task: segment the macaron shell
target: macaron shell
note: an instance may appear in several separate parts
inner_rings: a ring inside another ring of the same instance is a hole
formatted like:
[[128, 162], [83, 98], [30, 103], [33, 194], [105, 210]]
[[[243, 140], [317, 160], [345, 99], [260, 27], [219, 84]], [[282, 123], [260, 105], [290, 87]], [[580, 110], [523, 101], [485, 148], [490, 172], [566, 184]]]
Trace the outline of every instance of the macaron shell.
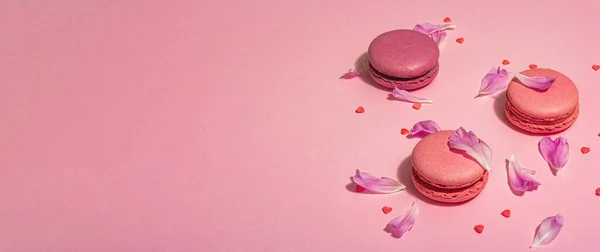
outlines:
[[386, 75], [402, 78], [414, 78], [423, 75], [437, 66], [440, 53], [438, 46], [429, 36], [416, 31], [404, 29], [391, 31], [381, 34], [374, 39], [371, 43], [368, 50], [368, 56], [370, 64], [378, 71]]
[[372, 67], [369, 67], [369, 73], [373, 80], [379, 84], [385, 87], [392, 89], [396, 87], [400, 89], [407, 90], [414, 90], [422, 88], [430, 84], [434, 80], [437, 75], [439, 70], [439, 66], [436, 67], [421, 77], [409, 80], [398, 80], [390, 79], [380, 75], [373, 71]]
[[418, 174], [420, 178], [428, 184], [443, 189], [454, 189], [467, 187], [473, 185], [482, 178], [487, 171], [478, 163], [473, 159], [468, 157], [463, 154], [450, 149], [448, 142], [448, 137], [456, 132], [453, 130], [446, 130], [437, 132], [429, 135], [422, 139], [414, 148], [412, 154], [412, 163], [414, 171]]
[[557, 76], [557, 78], [550, 88], [545, 91], [538, 91], [525, 86], [515, 78], [508, 86], [507, 91], [507, 99], [512, 104], [512, 108], [522, 114], [537, 120], [549, 120], [554, 121], [558, 118], [567, 118], [571, 116], [578, 106], [579, 96], [578, 90], [572, 80], [560, 72], [551, 69], [538, 68], [534, 69], [530, 69], [520, 73], [530, 77], [541, 76]]
[[413, 184], [418, 191], [423, 195], [428, 198], [439, 202], [450, 203], [459, 203], [467, 201], [472, 199], [479, 195], [486, 185], [488, 180], [489, 174], [490, 173], [486, 173], [482, 178], [472, 185], [468, 187], [456, 189], [444, 189], [429, 185], [429, 184], [421, 179], [417, 174], [413, 172], [412, 175], [412, 180]]

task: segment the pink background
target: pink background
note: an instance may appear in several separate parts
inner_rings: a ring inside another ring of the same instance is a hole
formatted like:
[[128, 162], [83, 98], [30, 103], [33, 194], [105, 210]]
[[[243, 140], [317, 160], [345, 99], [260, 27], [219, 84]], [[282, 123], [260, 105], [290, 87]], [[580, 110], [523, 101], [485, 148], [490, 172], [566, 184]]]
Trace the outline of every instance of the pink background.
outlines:
[[[13, 0], [0, 3], [0, 234], [0, 251], [469, 251], [527, 251], [540, 220], [560, 212], [567, 222], [555, 242], [538, 251], [586, 251], [597, 249], [600, 200], [593, 192], [600, 184], [600, 119], [597, 115], [600, 73], [592, 70], [591, 64], [600, 64], [600, 35], [597, 31], [599, 1], [532, 0], [528, 1], [347, 1], [334, 0], [276, 1], [33, 1]], [[356, 168], [376, 175], [397, 178], [417, 140], [400, 136], [400, 129], [426, 119], [436, 120], [445, 130], [463, 126], [474, 131], [494, 149], [493, 169], [488, 186], [473, 202], [448, 208], [423, 202], [411, 187], [395, 195], [368, 195], [351, 192], [345, 187]], [[574, 80], [580, 89], [581, 116], [572, 128], [563, 133], [572, 145], [569, 164], [555, 177], [537, 151], [539, 137], [518, 133], [506, 124], [501, 114], [503, 98], [489, 97], [473, 99], [483, 75], [506, 58], [510, 60], [509, 71], [525, 70], [530, 63], [559, 70]], [[358, 78], [350, 80], [337, 79], [365, 52], [372, 38], [385, 31], [411, 27], [420, 22], [440, 23], [448, 15], [459, 28], [451, 32], [441, 49], [440, 74], [432, 85], [415, 93], [436, 101], [416, 112], [408, 103], [386, 100], [388, 93]], [[507, 187], [505, 160], [513, 152], [523, 166], [537, 170], [540, 189], [517, 198]], [[399, 240], [382, 231], [385, 224], [417, 200], [422, 209], [414, 229]], [[487, 227], [481, 235], [472, 231], [477, 223]], [[514, 214], [507, 220], [499, 214], [508, 207]], [[395, 209], [386, 216], [380, 210], [385, 204]], [[585, 156], [578, 149], [587, 145], [593, 150]], [[365, 114], [353, 113], [359, 104], [366, 108]], [[464, 36], [464, 45], [453, 41]]]

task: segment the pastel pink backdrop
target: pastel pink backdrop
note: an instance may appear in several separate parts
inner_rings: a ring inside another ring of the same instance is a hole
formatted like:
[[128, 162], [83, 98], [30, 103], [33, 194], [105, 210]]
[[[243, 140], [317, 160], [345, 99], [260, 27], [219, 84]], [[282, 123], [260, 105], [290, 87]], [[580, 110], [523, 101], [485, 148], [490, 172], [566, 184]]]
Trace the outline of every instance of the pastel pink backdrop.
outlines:
[[[543, 218], [561, 212], [566, 224], [556, 241], [538, 251], [588, 251], [597, 249], [600, 200], [593, 192], [600, 184], [600, 119], [597, 115], [600, 104], [600, 72], [592, 71], [591, 64], [600, 64], [600, 34], [596, 30], [600, 2], [544, 0], [516, 1], [339, 1], [275, 1], [14, 1], [0, 2], [0, 203], [0, 251], [489, 251], [528, 251], [536, 227]], [[396, 179], [399, 167], [405, 167], [415, 142], [400, 135], [400, 129], [426, 119], [436, 120], [445, 130], [462, 126], [474, 131], [493, 148], [493, 170], [487, 187], [476, 200], [456, 207], [441, 207], [424, 202], [410, 190], [393, 195], [364, 195], [346, 190], [355, 168]], [[489, 97], [473, 99], [484, 73], [508, 58], [510, 71], [521, 71], [532, 63], [562, 71], [576, 82], [581, 92], [581, 116], [572, 128], [560, 135], [568, 138], [572, 148], [569, 164], [555, 177], [537, 151], [538, 137], [521, 134], [504, 123], [501, 114], [502, 98]], [[409, 28], [420, 22], [440, 23], [448, 15], [457, 26], [441, 47], [440, 72], [436, 82], [415, 94], [436, 101], [416, 112], [408, 103], [387, 100], [388, 93], [359, 79], [341, 80], [337, 77], [353, 66], [375, 36], [390, 29]], [[524, 167], [536, 170], [540, 189], [517, 198], [507, 187], [505, 160], [513, 152]], [[399, 240], [382, 231], [386, 223], [416, 201], [422, 206], [414, 229]], [[487, 227], [481, 235], [472, 230], [477, 223]], [[383, 205], [395, 208], [388, 216], [380, 212]], [[508, 207], [513, 212], [508, 220], [499, 214]], [[580, 147], [591, 146], [591, 153], [582, 156]], [[359, 104], [367, 109], [364, 114], [353, 113]], [[464, 37], [462, 46], [453, 40]]]

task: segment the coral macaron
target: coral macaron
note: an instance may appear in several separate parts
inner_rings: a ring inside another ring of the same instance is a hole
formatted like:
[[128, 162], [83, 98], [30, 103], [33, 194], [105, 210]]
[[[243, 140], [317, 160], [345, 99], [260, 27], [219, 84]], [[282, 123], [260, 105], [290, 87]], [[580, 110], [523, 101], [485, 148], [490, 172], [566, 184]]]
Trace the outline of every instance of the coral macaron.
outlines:
[[546, 91], [540, 91], [526, 87], [516, 78], [509, 83], [506, 94], [505, 114], [510, 122], [517, 127], [527, 132], [538, 134], [554, 134], [565, 130], [571, 126], [577, 118], [579, 113], [579, 92], [573, 81], [562, 73], [551, 69], [536, 68], [521, 72], [521, 74], [531, 77], [544, 76], [553, 77], [557, 77], [554, 83]]
[[448, 144], [448, 138], [456, 132], [452, 130], [446, 130], [433, 133], [423, 138], [414, 148], [412, 154], [412, 180], [415, 187], [420, 193], [426, 197], [439, 202], [450, 203], [458, 203], [467, 201], [476, 197], [484, 188], [487, 183], [489, 172], [474, 160], [457, 151], [451, 150]]
[[439, 66], [438, 62], [440, 53], [437, 43], [430, 37], [420, 32], [405, 29], [401, 29], [383, 33], [376, 37], [371, 43], [368, 50], [369, 68], [370, 75], [376, 82], [385, 87], [390, 88], [398, 88], [406, 90], [412, 90], [421, 88], [430, 84], [438, 74]]

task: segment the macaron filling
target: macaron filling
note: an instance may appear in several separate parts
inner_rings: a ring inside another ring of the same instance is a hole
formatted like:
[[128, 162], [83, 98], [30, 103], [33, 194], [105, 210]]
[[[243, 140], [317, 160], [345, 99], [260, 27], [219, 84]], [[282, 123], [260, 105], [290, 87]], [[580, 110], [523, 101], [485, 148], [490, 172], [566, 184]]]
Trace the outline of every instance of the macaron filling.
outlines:
[[374, 72], [377, 75], [385, 79], [387, 79], [393, 81], [409, 82], [412, 81], [422, 79], [436, 71], [438, 70], [439, 64], [436, 64], [435, 67], [428, 71], [418, 76], [409, 78], [391, 76], [380, 72], [376, 69], [369, 63], [370, 70]]
[[532, 117], [518, 110], [511, 102], [509, 96], [507, 96], [507, 100], [505, 106], [508, 113], [513, 116], [513, 119], [519, 119], [519, 120], [527, 123], [531, 123], [539, 125], [553, 125], [560, 124], [566, 121], [570, 118], [575, 114], [578, 114], [578, 107], [574, 108], [570, 113], [552, 118], [545, 118], [540, 119]]
[[451, 192], [455, 191], [456, 192], [463, 191], [476, 184], [480, 182], [483, 182], [484, 178], [488, 173], [487, 171], [478, 179], [470, 183], [458, 186], [452, 186], [436, 184], [429, 181], [421, 175], [413, 168], [413, 174], [415, 178], [429, 187], [437, 189], [441, 189], [447, 192]]

